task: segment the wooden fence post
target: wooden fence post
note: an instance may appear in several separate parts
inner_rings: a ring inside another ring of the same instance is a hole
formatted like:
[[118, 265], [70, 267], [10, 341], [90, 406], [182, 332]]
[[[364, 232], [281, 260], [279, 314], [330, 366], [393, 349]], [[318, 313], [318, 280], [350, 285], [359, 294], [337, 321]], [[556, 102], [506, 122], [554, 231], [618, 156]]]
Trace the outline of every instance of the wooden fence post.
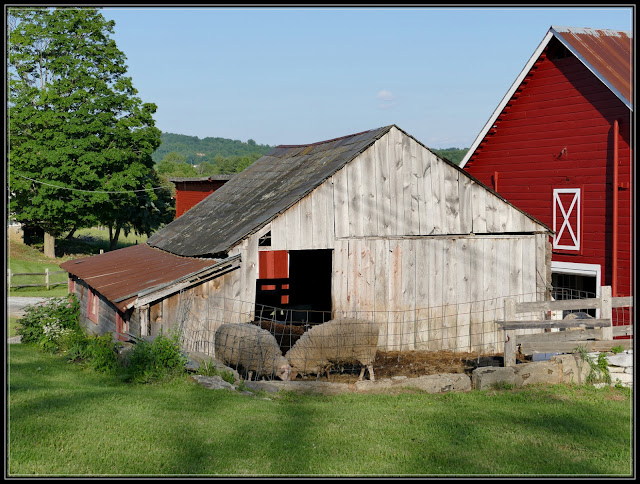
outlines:
[[47, 292], [49, 289], [49, 281], [50, 283], [49, 274], [49, 269], [47, 268], [45, 268], [45, 284]]
[[609, 341], [613, 340], [612, 315], [612, 291], [611, 286], [601, 286], [600, 305], [600, 319], [607, 319], [611, 320], [611, 325], [602, 328], [602, 339], [605, 341]]
[[[516, 362], [516, 343], [515, 339], [516, 337], [515, 330], [504, 330], [505, 337], [504, 348], [504, 367], [515, 366]], [[512, 298], [504, 299], [504, 321], [514, 321], [516, 316], [516, 300]]]

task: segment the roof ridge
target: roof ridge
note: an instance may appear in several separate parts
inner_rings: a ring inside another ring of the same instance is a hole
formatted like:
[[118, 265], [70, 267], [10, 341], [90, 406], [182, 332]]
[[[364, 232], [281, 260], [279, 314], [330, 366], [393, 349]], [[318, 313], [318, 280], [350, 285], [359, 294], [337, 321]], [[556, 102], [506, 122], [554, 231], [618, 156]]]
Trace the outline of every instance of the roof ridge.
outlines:
[[333, 142], [352, 137], [358, 136], [363, 134], [381, 130], [388, 129], [396, 125], [389, 125], [356, 133], [335, 138], [327, 140], [311, 143], [296, 145], [279, 145], [275, 148], [298, 148], [318, 145]]

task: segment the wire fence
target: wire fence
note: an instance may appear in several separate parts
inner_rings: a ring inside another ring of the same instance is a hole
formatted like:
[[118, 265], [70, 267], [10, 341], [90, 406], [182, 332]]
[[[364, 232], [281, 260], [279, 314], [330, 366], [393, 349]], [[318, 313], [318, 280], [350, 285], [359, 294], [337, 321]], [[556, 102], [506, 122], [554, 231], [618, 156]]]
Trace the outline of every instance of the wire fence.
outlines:
[[[298, 361], [297, 367], [313, 368], [315, 373], [322, 372], [321, 366], [346, 368], [350, 365], [363, 369], [368, 364], [352, 355], [367, 354], [372, 344], [360, 327], [376, 327], [375, 349], [376, 366], [397, 365], [404, 355], [448, 354], [471, 355], [478, 358], [501, 354], [504, 350], [504, 332], [496, 322], [504, 320], [504, 297], [471, 302], [443, 305], [435, 307], [393, 311], [358, 310], [354, 311], [316, 311], [308, 309], [269, 306], [220, 297], [198, 298], [192, 291], [181, 292], [179, 307], [179, 324], [184, 350], [204, 353], [216, 358], [216, 332], [224, 323], [249, 323], [270, 335], [280, 354], [286, 356], [302, 340], [308, 361], [302, 364]], [[326, 333], [317, 327], [334, 319], [351, 320], [351, 333], [341, 333], [340, 338]], [[553, 299], [579, 299], [596, 297], [588, 292], [557, 288], [552, 293]], [[247, 361], [260, 361], [260, 355], [245, 354], [251, 349], [236, 347], [241, 343], [234, 339], [235, 348], [226, 348], [226, 353], [240, 355], [235, 358]], [[562, 319], [568, 312], [553, 314], [543, 311], [520, 316], [524, 319]], [[630, 324], [630, 308], [614, 308], [614, 318], [620, 324]], [[273, 376], [280, 365], [274, 360], [269, 371], [253, 368], [253, 373]], [[520, 302], [536, 301], [536, 294], [522, 294], [514, 297]], [[529, 334], [542, 331], [539, 329], [519, 330], [517, 334]], [[239, 365], [247, 371], [246, 365]], [[326, 356], [323, 361], [319, 354]]]

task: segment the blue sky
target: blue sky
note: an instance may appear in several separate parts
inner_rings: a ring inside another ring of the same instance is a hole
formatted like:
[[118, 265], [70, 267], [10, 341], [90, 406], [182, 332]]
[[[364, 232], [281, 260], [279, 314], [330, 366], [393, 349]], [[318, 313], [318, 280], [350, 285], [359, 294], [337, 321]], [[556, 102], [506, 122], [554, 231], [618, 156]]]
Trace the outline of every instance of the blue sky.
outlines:
[[127, 58], [128, 72], [143, 101], [157, 104], [156, 126], [164, 132], [203, 137], [219, 137], [270, 145], [310, 143], [395, 124], [431, 148], [469, 147], [552, 25], [632, 31], [635, 14], [631, 6], [615, 7], [410, 7], [297, 8], [199, 7], [106, 7], [101, 10], [105, 18], [116, 21], [114, 39]]

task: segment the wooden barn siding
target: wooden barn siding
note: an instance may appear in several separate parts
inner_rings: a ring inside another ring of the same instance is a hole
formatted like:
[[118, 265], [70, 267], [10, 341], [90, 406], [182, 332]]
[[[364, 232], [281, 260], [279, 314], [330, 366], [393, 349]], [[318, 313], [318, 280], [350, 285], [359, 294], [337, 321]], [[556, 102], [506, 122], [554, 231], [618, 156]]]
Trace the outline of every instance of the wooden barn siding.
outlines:
[[[553, 222], [552, 192], [554, 188], [583, 188], [582, 225], [582, 251], [581, 255], [554, 253], [553, 259], [558, 261], [600, 264], [603, 268], [603, 284], [611, 285], [612, 209], [612, 192], [613, 156], [612, 125], [616, 118], [620, 124], [619, 155], [619, 182], [631, 183], [630, 110], [619, 100], [576, 59], [572, 57], [555, 61], [542, 60], [506, 113], [502, 113], [496, 134], [490, 136], [465, 168], [471, 174], [491, 187], [493, 173], [498, 170], [498, 192], [515, 205], [551, 227]], [[631, 295], [632, 212], [631, 189], [619, 190], [619, 212], [618, 291], [620, 295]], [[566, 146], [568, 155], [565, 159], [556, 157]]]
[[494, 325], [494, 320], [503, 318], [503, 301], [504, 297], [517, 296], [523, 301], [543, 300], [546, 269], [545, 235], [516, 236], [487, 235], [463, 237], [361, 238], [337, 240], [333, 270], [334, 277], [333, 304], [335, 315], [349, 317], [357, 312], [360, 317], [378, 322], [381, 330], [379, 348], [387, 350], [412, 350], [503, 351], [502, 332]]
[[505, 204], [490, 192], [459, 172], [411, 138], [394, 128], [358, 157], [336, 173], [299, 202], [271, 222], [272, 250], [291, 250], [335, 248], [335, 240], [346, 237], [424, 235], [517, 232], [532, 232], [541, 228], [520, 211]]
[[[116, 329], [116, 316], [117, 308], [100, 293], [96, 292], [98, 299], [98, 321], [95, 322], [88, 318], [87, 313], [88, 291], [89, 287], [85, 281], [76, 278], [74, 292], [80, 304], [79, 312], [80, 310], [79, 323], [84, 326], [89, 334], [100, 335], [110, 331], [115, 337]], [[129, 333], [135, 336], [140, 336], [140, 327], [138, 313], [137, 309], [130, 312], [129, 323]]]

